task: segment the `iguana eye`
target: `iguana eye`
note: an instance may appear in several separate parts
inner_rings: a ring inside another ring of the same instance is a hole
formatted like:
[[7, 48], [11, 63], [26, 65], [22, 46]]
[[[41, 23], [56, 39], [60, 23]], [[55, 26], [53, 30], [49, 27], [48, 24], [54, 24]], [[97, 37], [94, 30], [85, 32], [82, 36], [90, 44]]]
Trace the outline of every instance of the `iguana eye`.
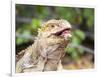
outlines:
[[54, 25], [51, 25], [51, 27], [54, 27]]

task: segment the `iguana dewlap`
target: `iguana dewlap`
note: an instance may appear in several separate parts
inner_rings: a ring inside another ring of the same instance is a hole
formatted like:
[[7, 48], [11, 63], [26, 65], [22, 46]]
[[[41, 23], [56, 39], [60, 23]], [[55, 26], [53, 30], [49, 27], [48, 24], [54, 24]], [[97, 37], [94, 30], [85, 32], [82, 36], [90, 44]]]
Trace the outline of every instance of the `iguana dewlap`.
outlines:
[[70, 40], [71, 35], [70, 28], [71, 30], [71, 26], [68, 21], [61, 19], [62, 20], [58, 20], [52, 19], [54, 20], [50, 20], [45, 23], [42, 27], [43, 28], [39, 29], [37, 38], [36, 39], [34, 44], [29, 47], [25, 50], [22, 50], [25, 52], [23, 56], [16, 64], [16, 71], [17, 73], [24, 72], [28, 72], [43, 71], [54, 71], [59, 70], [59, 65], [61, 65], [61, 59], [64, 55], [65, 54], [64, 50], [65, 48], [68, 44]]

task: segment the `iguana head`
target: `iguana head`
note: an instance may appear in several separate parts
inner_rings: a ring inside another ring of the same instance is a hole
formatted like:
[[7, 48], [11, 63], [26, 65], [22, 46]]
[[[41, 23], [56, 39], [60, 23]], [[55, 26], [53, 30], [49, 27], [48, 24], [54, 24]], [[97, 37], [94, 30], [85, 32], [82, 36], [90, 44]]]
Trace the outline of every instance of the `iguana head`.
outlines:
[[69, 22], [65, 20], [61, 19], [59, 20], [54, 19], [50, 20], [43, 24], [42, 28], [40, 29], [39, 30], [39, 36], [42, 37], [48, 37], [46, 38], [54, 36], [55, 37], [67, 40], [69, 40], [69, 38], [71, 37], [71, 33], [70, 29], [71, 31], [71, 26]]

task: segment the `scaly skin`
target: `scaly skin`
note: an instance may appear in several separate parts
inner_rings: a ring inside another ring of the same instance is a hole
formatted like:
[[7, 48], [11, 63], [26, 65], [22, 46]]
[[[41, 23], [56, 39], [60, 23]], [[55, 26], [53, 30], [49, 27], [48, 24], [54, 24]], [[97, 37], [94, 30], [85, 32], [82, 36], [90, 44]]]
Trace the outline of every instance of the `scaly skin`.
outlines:
[[71, 36], [69, 32], [68, 34], [68, 30], [67, 31], [66, 33], [65, 29], [69, 29], [71, 28], [71, 25], [65, 20], [58, 20], [52, 19], [54, 20], [50, 20], [43, 25], [42, 28], [38, 30], [38, 35], [36, 39], [34, 44], [33, 44], [25, 50], [22, 50], [25, 52], [23, 56], [16, 64], [16, 73], [27, 72], [43, 71], [55, 71], [60, 69], [58, 68], [62, 66], [58, 66], [61, 65], [61, 59], [64, 55], [65, 54], [64, 50], [65, 48], [68, 44]]

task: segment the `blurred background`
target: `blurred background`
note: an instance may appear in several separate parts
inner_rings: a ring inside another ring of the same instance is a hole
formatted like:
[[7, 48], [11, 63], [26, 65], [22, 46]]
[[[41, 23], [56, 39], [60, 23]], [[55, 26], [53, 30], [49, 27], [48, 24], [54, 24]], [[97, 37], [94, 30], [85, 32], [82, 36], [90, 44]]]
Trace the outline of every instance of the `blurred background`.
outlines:
[[56, 18], [57, 19], [65, 19], [69, 21], [72, 25], [72, 41], [70, 45], [66, 48], [66, 54], [64, 58], [62, 60], [63, 67], [66, 69], [72, 70], [77, 69], [90, 69], [94, 67], [94, 9], [92, 8], [84, 8], [68, 7], [50, 6], [31, 5], [30, 5], [16, 4], [16, 37], [16, 55], [22, 50], [26, 48], [30, 45], [34, 43], [34, 39], [37, 35], [37, 31], [39, 27], [40, 28], [42, 24], [48, 20]]

